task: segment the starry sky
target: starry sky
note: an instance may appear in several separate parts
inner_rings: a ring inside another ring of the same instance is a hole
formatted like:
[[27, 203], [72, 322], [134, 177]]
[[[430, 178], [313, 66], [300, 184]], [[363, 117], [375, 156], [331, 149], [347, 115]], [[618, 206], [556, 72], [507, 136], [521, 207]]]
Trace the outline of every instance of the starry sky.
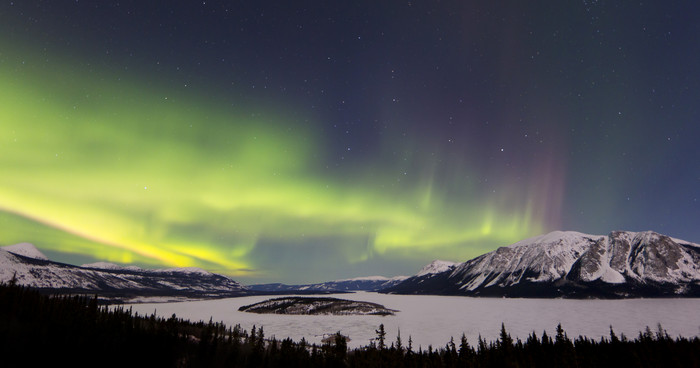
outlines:
[[463, 261], [522, 239], [559, 229], [604, 235], [613, 230], [649, 230], [700, 243], [700, 5], [695, 1], [444, 1], [15, 1], [0, 1], [0, 245], [30, 241], [54, 260], [75, 264], [104, 261], [148, 267], [200, 267], [245, 282], [305, 283], [358, 276], [412, 274], [433, 259]]

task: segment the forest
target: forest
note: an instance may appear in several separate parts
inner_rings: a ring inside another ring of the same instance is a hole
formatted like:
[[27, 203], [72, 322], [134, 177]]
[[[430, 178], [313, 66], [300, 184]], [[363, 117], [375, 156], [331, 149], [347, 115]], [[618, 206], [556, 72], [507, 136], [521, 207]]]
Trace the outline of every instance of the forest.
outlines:
[[609, 336], [596, 341], [585, 337], [570, 338], [561, 326], [557, 326], [555, 336], [533, 333], [524, 340], [513, 339], [502, 324], [498, 341], [468, 341], [464, 336], [452, 339], [443, 346], [415, 347], [410, 336], [388, 337], [383, 325], [377, 327], [375, 339], [367, 346], [348, 350], [346, 338], [339, 332], [319, 345], [300, 340], [266, 338], [263, 325], [246, 331], [238, 325], [228, 326], [211, 320], [192, 322], [173, 315], [169, 318], [138, 314], [129, 309], [99, 305], [96, 296], [73, 296], [45, 295], [12, 282], [0, 285], [0, 364], [4, 367], [53, 366], [57, 365], [122, 367], [127, 366], [160, 367], [680, 367], [700, 367], [700, 338], [670, 337], [660, 325], [653, 329], [648, 327], [633, 338], [616, 334], [611, 328]]

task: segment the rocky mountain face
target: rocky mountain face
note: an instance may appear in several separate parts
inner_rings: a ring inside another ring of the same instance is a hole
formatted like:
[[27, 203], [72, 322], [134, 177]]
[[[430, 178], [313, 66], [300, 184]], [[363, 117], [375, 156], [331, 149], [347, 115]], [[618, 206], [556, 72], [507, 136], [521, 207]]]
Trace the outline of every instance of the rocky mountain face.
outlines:
[[559, 231], [521, 241], [510, 246], [501, 248], [463, 263], [454, 265], [441, 272], [421, 273], [382, 291], [389, 293], [412, 294], [465, 295], [474, 296], [602, 298], [700, 296], [700, 245], [676, 239], [650, 231], [637, 233], [633, 232], [615, 231], [606, 236]]
[[114, 302], [122, 300], [133, 300], [140, 297], [189, 298], [223, 297], [245, 295], [249, 292], [244, 286], [227, 277], [196, 268], [180, 268], [153, 270], [147, 270], [132, 266], [125, 267], [103, 262], [80, 266], [76, 266], [50, 261], [32, 245], [24, 243], [0, 248], [0, 282], [8, 282], [14, 278], [18, 284], [35, 288], [52, 293], [99, 294], [101, 298]]
[[361, 277], [349, 279], [331, 281], [322, 283], [295, 285], [290, 285], [278, 283], [264, 284], [256, 284], [247, 286], [253, 291], [268, 292], [282, 292], [286, 293], [298, 291], [307, 292], [330, 292], [377, 291], [391, 287], [405, 280], [408, 276], [399, 276], [390, 278], [379, 276], [371, 276], [369, 277]]

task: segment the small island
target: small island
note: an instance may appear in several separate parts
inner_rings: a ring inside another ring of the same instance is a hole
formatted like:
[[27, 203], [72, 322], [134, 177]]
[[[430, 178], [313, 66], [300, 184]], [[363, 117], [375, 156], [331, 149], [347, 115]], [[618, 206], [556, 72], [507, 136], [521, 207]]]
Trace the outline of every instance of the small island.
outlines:
[[325, 297], [282, 297], [280, 298], [270, 299], [250, 305], [240, 307], [238, 311], [266, 314], [318, 315], [378, 315], [382, 316], [391, 315], [399, 311], [386, 308], [382, 305], [368, 302]]

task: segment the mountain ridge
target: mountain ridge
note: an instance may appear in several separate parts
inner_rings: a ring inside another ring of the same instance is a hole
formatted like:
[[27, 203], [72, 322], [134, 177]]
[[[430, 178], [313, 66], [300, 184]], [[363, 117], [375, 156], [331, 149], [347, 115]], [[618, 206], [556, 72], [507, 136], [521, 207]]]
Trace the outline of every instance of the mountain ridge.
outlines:
[[377, 291], [391, 287], [399, 283], [408, 278], [408, 276], [397, 276], [390, 278], [382, 276], [368, 276], [366, 277], [358, 277], [354, 278], [337, 280], [319, 283], [309, 284], [289, 285], [281, 283], [255, 284], [247, 286], [252, 290], [267, 292], [292, 292], [296, 291], [311, 292], [331, 292], [336, 291], [343, 292], [366, 291]]
[[592, 235], [570, 231], [557, 231], [523, 240], [456, 265], [442, 272], [424, 275], [415, 275], [396, 285], [381, 291], [388, 293], [480, 296], [604, 298], [700, 296], [700, 245], [671, 237], [651, 231], [638, 232], [614, 231], [607, 235]]
[[196, 268], [189, 268], [153, 270], [147, 270], [132, 266], [123, 267], [105, 262], [80, 266], [76, 266], [49, 260], [32, 245], [28, 243], [0, 247], [0, 282], [8, 282], [14, 279], [17, 284], [34, 288], [49, 293], [90, 294], [99, 294], [101, 300], [111, 302], [147, 297], [180, 298], [206, 298], [248, 295], [249, 291], [246, 287], [226, 276], [215, 274]]
[[23, 243], [0, 247], [0, 282], [6, 282], [13, 278], [20, 284], [50, 292], [99, 294], [103, 297], [114, 300], [142, 297], [173, 297], [196, 298], [226, 297], [258, 294], [320, 293], [366, 291], [377, 291], [386, 293], [510, 297], [622, 298], [633, 297], [700, 297], [700, 245], [654, 232], [613, 231], [606, 235], [593, 235], [572, 231], [555, 231], [520, 241], [484, 254], [462, 263], [436, 260], [422, 268], [416, 275], [389, 277], [377, 276], [359, 277], [305, 285], [267, 284], [242, 285], [226, 276], [215, 274], [195, 267], [148, 270], [133, 266], [122, 266], [106, 262], [99, 262], [75, 266], [52, 261], [31, 244]]

